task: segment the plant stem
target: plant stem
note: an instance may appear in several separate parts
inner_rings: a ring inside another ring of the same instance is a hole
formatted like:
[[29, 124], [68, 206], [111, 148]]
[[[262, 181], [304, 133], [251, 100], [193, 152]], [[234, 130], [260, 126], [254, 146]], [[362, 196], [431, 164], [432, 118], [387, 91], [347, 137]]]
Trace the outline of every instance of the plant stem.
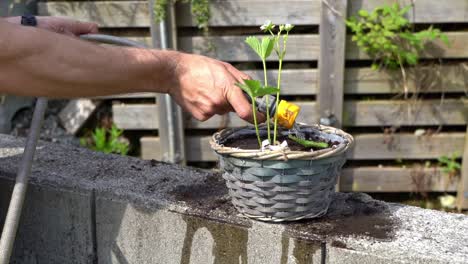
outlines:
[[[278, 38], [278, 42], [277, 40], [278, 50], [279, 66], [278, 70], [278, 74], [277, 85], [278, 91], [276, 97], [276, 112], [274, 120], [274, 137], [273, 141], [276, 142], [277, 132], [278, 111], [279, 103], [280, 88], [281, 82], [282, 62], [283, 62], [284, 56], [286, 49], [286, 38], [285, 40], [283, 36], [283, 50], [280, 49], [279, 44], [279, 35]], [[288, 36], [288, 32], [286, 32], [286, 36]]]
[[261, 148], [261, 142], [260, 135], [259, 133], [257, 120], [256, 115], [256, 107], [255, 98], [252, 98], [252, 109], [253, 113], [254, 123], [255, 128], [258, 141], [259, 145], [259, 148]]
[[403, 63], [399, 54], [398, 55], [398, 63], [400, 67], [403, 79], [404, 93], [404, 99], [406, 100], [408, 97], [408, 84], [406, 74], [406, 72], [404, 68]]
[[274, 120], [274, 136], [273, 141], [276, 142], [277, 132], [278, 111], [279, 104], [280, 86], [281, 80], [282, 62], [282, 57], [280, 57], [279, 62], [279, 67], [277, 85], [278, 91], [276, 95], [276, 112]]
[[[269, 110], [270, 106], [269, 101], [269, 96], [266, 96], [266, 102], [267, 106], [266, 110], [267, 120], [267, 130], [269, 143], [273, 145], [275, 143], [271, 141], [270, 128], [270, 117]], [[266, 67], [266, 60], [264, 59], [261, 61], [263, 62], [264, 74], [265, 86], [268, 86], [267, 76]]]

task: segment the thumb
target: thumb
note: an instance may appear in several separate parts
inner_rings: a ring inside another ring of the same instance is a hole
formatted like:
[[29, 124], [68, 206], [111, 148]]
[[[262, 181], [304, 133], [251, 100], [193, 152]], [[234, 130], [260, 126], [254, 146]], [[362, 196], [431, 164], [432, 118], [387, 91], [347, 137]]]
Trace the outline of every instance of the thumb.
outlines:
[[[231, 86], [227, 95], [227, 100], [237, 114], [240, 118], [251, 123], [255, 122], [254, 121], [253, 112], [252, 106], [247, 99], [246, 96], [239, 87], [235, 86]], [[265, 121], [265, 117], [261, 112], [256, 111], [256, 118], [258, 123], [261, 123]]]

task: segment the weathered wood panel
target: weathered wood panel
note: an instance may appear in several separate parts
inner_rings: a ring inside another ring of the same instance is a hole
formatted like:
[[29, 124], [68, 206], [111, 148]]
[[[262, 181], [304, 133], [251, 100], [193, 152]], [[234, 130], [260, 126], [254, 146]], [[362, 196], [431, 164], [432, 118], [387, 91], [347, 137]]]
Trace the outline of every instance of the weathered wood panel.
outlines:
[[464, 133], [444, 133], [422, 136], [416, 136], [413, 134], [399, 133], [393, 134], [368, 134], [354, 135], [356, 145], [348, 152], [348, 158], [355, 160], [384, 160], [407, 159], [432, 159], [458, 151], [463, 151], [465, 137]]
[[349, 101], [345, 102], [343, 121], [346, 126], [374, 126], [407, 125], [465, 125], [468, 121], [468, 100], [458, 99], [452, 99], [448, 100], [427, 100], [415, 102], [400, 100], [383, 100], [361, 101]]
[[[284, 24], [288, 23], [296, 25], [311, 25], [320, 23], [320, 1], [316, 0], [262, 0], [258, 1], [246, 0], [210, 0], [210, 8], [212, 16], [209, 23], [210, 26], [244, 26], [249, 25], [251, 26], [262, 25], [266, 20], [270, 20], [277, 24]], [[177, 24], [181, 26], [196, 26], [195, 22], [192, 18], [190, 11], [190, 6], [186, 5], [178, 5], [177, 20]]]
[[[437, 65], [425, 67], [420, 67], [408, 70], [415, 78], [408, 81], [408, 90], [411, 92], [428, 93], [451, 92], [468, 93], [468, 67], [460, 63], [461, 64], [443, 66]], [[369, 68], [348, 68], [345, 72], [345, 94], [378, 94], [399, 93], [403, 92], [402, 79], [400, 71], [389, 72], [387, 71], [375, 71]]]
[[[258, 57], [244, 42], [246, 36], [221, 36], [205, 37], [198, 36], [194, 37], [179, 37], [179, 48], [184, 51], [209, 56], [225, 61], [240, 62], [259, 61]], [[464, 58], [468, 57], [468, 32], [448, 32], [447, 35], [451, 44], [449, 48], [438, 41], [427, 43], [427, 52], [420, 57], [424, 58], [432, 58], [436, 57], [445, 58]], [[288, 44], [288, 52], [285, 59], [292, 61], [313, 61], [317, 60], [320, 52], [319, 36], [306, 34], [304, 35], [291, 35]], [[352, 42], [348, 35], [346, 45], [346, 59], [353, 60], [370, 59], [364, 52], [360, 51], [356, 44]], [[151, 38], [147, 37], [127, 37], [130, 39], [151, 46]], [[273, 54], [268, 60], [276, 60], [276, 55]], [[210, 48], [212, 43], [215, 48]]]
[[[113, 108], [114, 121], [119, 128], [131, 130], [148, 129], [158, 129], [159, 124], [156, 113], [157, 109], [157, 105], [141, 104], [131, 104], [127, 105], [123, 104], [115, 104]], [[200, 122], [188, 116], [187, 117], [184, 123], [185, 128], [200, 129], [217, 129], [227, 127], [237, 127], [249, 124], [248, 123], [239, 118], [235, 113], [231, 113], [223, 116], [215, 116], [204, 122]], [[300, 103], [304, 119], [300, 120], [310, 123], [314, 123], [316, 119], [315, 108], [315, 103], [311, 102]], [[147, 120], [151, 117], [150, 121]]]
[[[408, 84], [408, 88], [410, 92], [417, 91], [421, 93], [450, 93], [454, 92], [459, 93], [468, 93], [468, 68], [465, 69], [460, 63], [459, 65], [439, 66], [419, 69], [417, 74], [422, 81], [417, 85], [414, 80], [410, 80]], [[392, 74], [384, 71], [375, 71], [368, 68], [349, 68], [345, 70], [344, 94], [389, 94], [400, 93], [404, 90], [401, 84], [401, 76], [399, 70]], [[282, 71], [282, 95], [314, 95], [317, 93], [318, 81], [318, 69], [286, 69]], [[134, 93], [99, 97], [95, 99], [113, 99], [136, 98], [151, 98], [156, 97], [156, 93]], [[245, 70], [244, 72], [253, 78], [263, 80], [263, 70]], [[267, 73], [269, 83], [276, 83], [277, 79], [277, 70], [269, 70]]]
[[320, 34], [320, 46], [325, 48], [320, 49], [320, 55], [318, 68], [320, 72], [319, 83], [319, 88], [317, 98], [317, 109], [320, 119], [316, 121], [325, 125], [341, 128], [342, 124], [343, 102], [344, 91], [345, 47], [346, 27], [343, 16], [337, 13], [346, 14], [347, 0], [334, 0], [326, 3], [322, 2], [322, 9], [319, 36]]
[[437, 192], [456, 191], [457, 180], [450, 181], [448, 177], [441, 172], [439, 168], [425, 168], [418, 166], [408, 168], [394, 167], [371, 167], [349, 168], [344, 168], [340, 180], [340, 191], [368, 192], [420, 192], [433, 191]]
[[[318, 83], [318, 69], [283, 69], [281, 75], [281, 95], [311, 95], [316, 94]], [[244, 72], [254, 79], [263, 80], [264, 76], [263, 70], [246, 70], [242, 72]], [[268, 84], [276, 84], [277, 82], [278, 70], [267, 70]]]
[[[240, 62], [247, 61], [259, 61], [258, 57], [244, 42], [246, 36], [226, 36], [206, 37], [197, 36], [193, 37], [179, 37], [179, 48], [184, 51], [209, 56], [225, 61], [236, 61]], [[451, 44], [449, 48], [439, 41], [429, 42], [425, 53], [420, 56], [423, 58], [432, 58], [436, 57], [445, 58], [464, 58], [468, 57], [468, 32], [448, 32], [447, 36]], [[286, 55], [285, 60], [302, 61], [312, 61], [317, 60], [320, 53], [320, 40], [318, 35], [310, 35], [291, 35], [289, 39], [288, 46], [289, 51]], [[370, 59], [367, 55], [359, 49], [355, 43], [351, 41], [348, 35], [346, 45], [346, 59], [358, 60], [363, 59]], [[272, 55], [269, 60], [277, 60], [276, 55]], [[215, 48], [209, 48], [211, 42]]]
[[[270, 19], [276, 23], [290, 23], [298, 25], [314, 25], [319, 23], [320, 13], [320, 0], [292, 0], [288, 1], [278, 0], [262, 0], [258, 1], [242, 0], [211, 0], [210, 8], [212, 13], [212, 17], [209, 23], [210, 26], [236, 26], [259, 25], [263, 24], [265, 20]], [[146, 1], [53, 1], [53, 2], [39, 2], [39, 13], [43, 15], [65, 16], [74, 17], [79, 19], [98, 22], [100, 26], [109, 27], [148, 27], [150, 19], [148, 6]], [[445, 23], [468, 22], [468, 4], [466, 0], [451, 0], [450, 3], [436, 0], [426, 0], [424, 1], [415, 1], [414, 18], [411, 11], [408, 15], [412, 21], [419, 23]], [[349, 0], [348, 15], [354, 14], [360, 9], [370, 10], [385, 3], [393, 3], [393, 0]], [[190, 8], [186, 5], [178, 5], [177, 22], [180, 26], [196, 26], [190, 14]], [[410, 4], [410, 0], [400, 1], [404, 4]]]
[[468, 22], [468, 1], [464, 0], [452, 0], [448, 2], [436, 0], [426, 0], [422, 1], [402, 0], [397, 1], [391, 0], [351, 0], [348, 5], [348, 15], [356, 14], [360, 9], [364, 9], [370, 11], [377, 7], [384, 5], [390, 5], [396, 2], [400, 3], [401, 6], [405, 6], [414, 4], [414, 8], [408, 12], [408, 18], [415, 23], [445, 23]]
[[[409, 134], [394, 135], [394, 139], [392, 143], [385, 143], [389, 140], [389, 136], [381, 134], [366, 134], [356, 136], [356, 143], [354, 148], [349, 153], [348, 160], [384, 160], [407, 159], [436, 159], [442, 155], [446, 155], [457, 151], [462, 152], [465, 138], [463, 133], [444, 133], [442, 134], [424, 137], [419, 137]], [[211, 149], [209, 144], [210, 136], [186, 136], [186, 146], [190, 146], [187, 150], [186, 156], [188, 161], [216, 161], [217, 157]], [[147, 159], [155, 158], [159, 157], [160, 147], [159, 149], [160, 141], [158, 137], [143, 137], [141, 141], [142, 158]]]
[[[255, 53], [244, 41], [245, 41], [246, 36], [226, 36], [206, 37], [197, 36], [193, 37], [179, 37], [179, 49], [191, 53], [201, 54], [219, 59], [225, 61], [260, 61], [259, 57]], [[286, 53], [285, 60], [304, 61], [313, 60], [317, 60], [320, 52], [319, 45], [319, 35], [290, 35], [288, 42], [288, 52]], [[277, 57], [274, 53], [267, 59], [270, 61], [277, 61]]]
[[59, 2], [42, 2], [38, 3], [38, 13], [41, 15], [62, 16], [71, 17], [85, 21], [91, 21], [97, 23], [101, 27], [114, 27], [119, 28], [131, 27], [135, 28], [142, 27], [149, 27], [150, 17], [147, 1], [106, 1], [102, 2], [82, 1], [63, 1]]
[[[408, 87], [410, 92], [416, 91], [416, 86], [418, 92], [431, 93], [449, 92], [468, 93], [468, 68], [463, 67], [462, 63], [457, 65], [441, 66], [436, 66], [429, 68], [420, 68], [416, 74], [422, 80], [418, 86], [414, 80], [409, 80]], [[399, 70], [392, 74], [384, 71], [375, 71], [368, 68], [349, 68], [345, 70], [345, 77], [344, 90], [345, 94], [384, 94], [401, 93], [403, 90], [401, 83], [401, 76]], [[282, 71], [282, 95], [313, 95], [317, 93], [318, 79], [318, 69], [286, 69]], [[101, 97], [97, 97], [98, 99], [127, 98], [149, 98], [157, 96], [153, 93], [136, 93], [134, 94], [126, 94]], [[255, 79], [263, 79], [263, 70], [245, 70], [244, 72]], [[276, 83], [277, 79], [277, 70], [269, 70], [267, 73], [269, 83]]]
[[[441, 106], [439, 100], [431, 100], [423, 101], [415, 105], [413, 102], [384, 100], [366, 101], [346, 101], [344, 105], [344, 125], [352, 127], [357, 126], [378, 126], [401, 125], [466, 125], [468, 116], [468, 100], [446, 99]], [[156, 113], [157, 109], [157, 105], [135, 104], [113, 104], [114, 121], [119, 128], [126, 129], [157, 129], [159, 125]], [[247, 123], [239, 118], [233, 112], [228, 115], [222, 116], [215, 116], [204, 122], [200, 122], [188, 117], [185, 121], [185, 128], [204, 129], [217, 129], [229, 126], [234, 127], [245, 125]], [[315, 102], [295, 102], [302, 107], [298, 121], [308, 123], [315, 123], [318, 117]]]
[[117, 105], [113, 105], [112, 109], [113, 115], [113, 121], [119, 128], [124, 129], [154, 129], [159, 127], [158, 109], [157, 105], [147, 104], [131, 105], [119, 104]]

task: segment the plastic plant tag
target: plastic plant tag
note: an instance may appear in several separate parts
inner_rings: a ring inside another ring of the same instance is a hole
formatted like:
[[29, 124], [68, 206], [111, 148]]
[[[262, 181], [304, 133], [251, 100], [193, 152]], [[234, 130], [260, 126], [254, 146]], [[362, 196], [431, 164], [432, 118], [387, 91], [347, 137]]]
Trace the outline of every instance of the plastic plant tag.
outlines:
[[262, 141], [262, 145], [261, 150], [264, 151], [268, 148], [269, 145], [270, 147], [270, 143], [268, 139], [266, 139]]
[[285, 140], [279, 145], [273, 145], [269, 146], [270, 150], [274, 151], [283, 150], [287, 148], [288, 148], [288, 144], [286, 140]]
[[288, 129], [292, 128], [295, 122], [296, 118], [300, 111], [300, 107], [298, 105], [288, 102], [284, 100], [281, 100], [280, 102], [277, 110], [278, 122], [279, 125]]

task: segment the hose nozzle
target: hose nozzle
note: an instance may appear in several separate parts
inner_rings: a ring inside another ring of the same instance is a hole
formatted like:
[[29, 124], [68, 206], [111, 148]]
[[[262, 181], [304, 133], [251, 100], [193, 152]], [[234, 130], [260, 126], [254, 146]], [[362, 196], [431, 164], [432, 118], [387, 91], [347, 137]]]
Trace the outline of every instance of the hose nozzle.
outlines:
[[[276, 97], [272, 95], [265, 95], [265, 96], [257, 98], [255, 100], [257, 106], [257, 110], [262, 113], [266, 113], [268, 109], [271, 116], [277, 115], [278, 120], [278, 124], [283, 127], [288, 129], [292, 128], [298, 115], [300, 111], [300, 107], [293, 103], [284, 100], [280, 100], [277, 110], [276, 108]], [[250, 102], [250, 97], [246, 96]], [[267, 104], [267, 96], [268, 98], [268, 104]]]

